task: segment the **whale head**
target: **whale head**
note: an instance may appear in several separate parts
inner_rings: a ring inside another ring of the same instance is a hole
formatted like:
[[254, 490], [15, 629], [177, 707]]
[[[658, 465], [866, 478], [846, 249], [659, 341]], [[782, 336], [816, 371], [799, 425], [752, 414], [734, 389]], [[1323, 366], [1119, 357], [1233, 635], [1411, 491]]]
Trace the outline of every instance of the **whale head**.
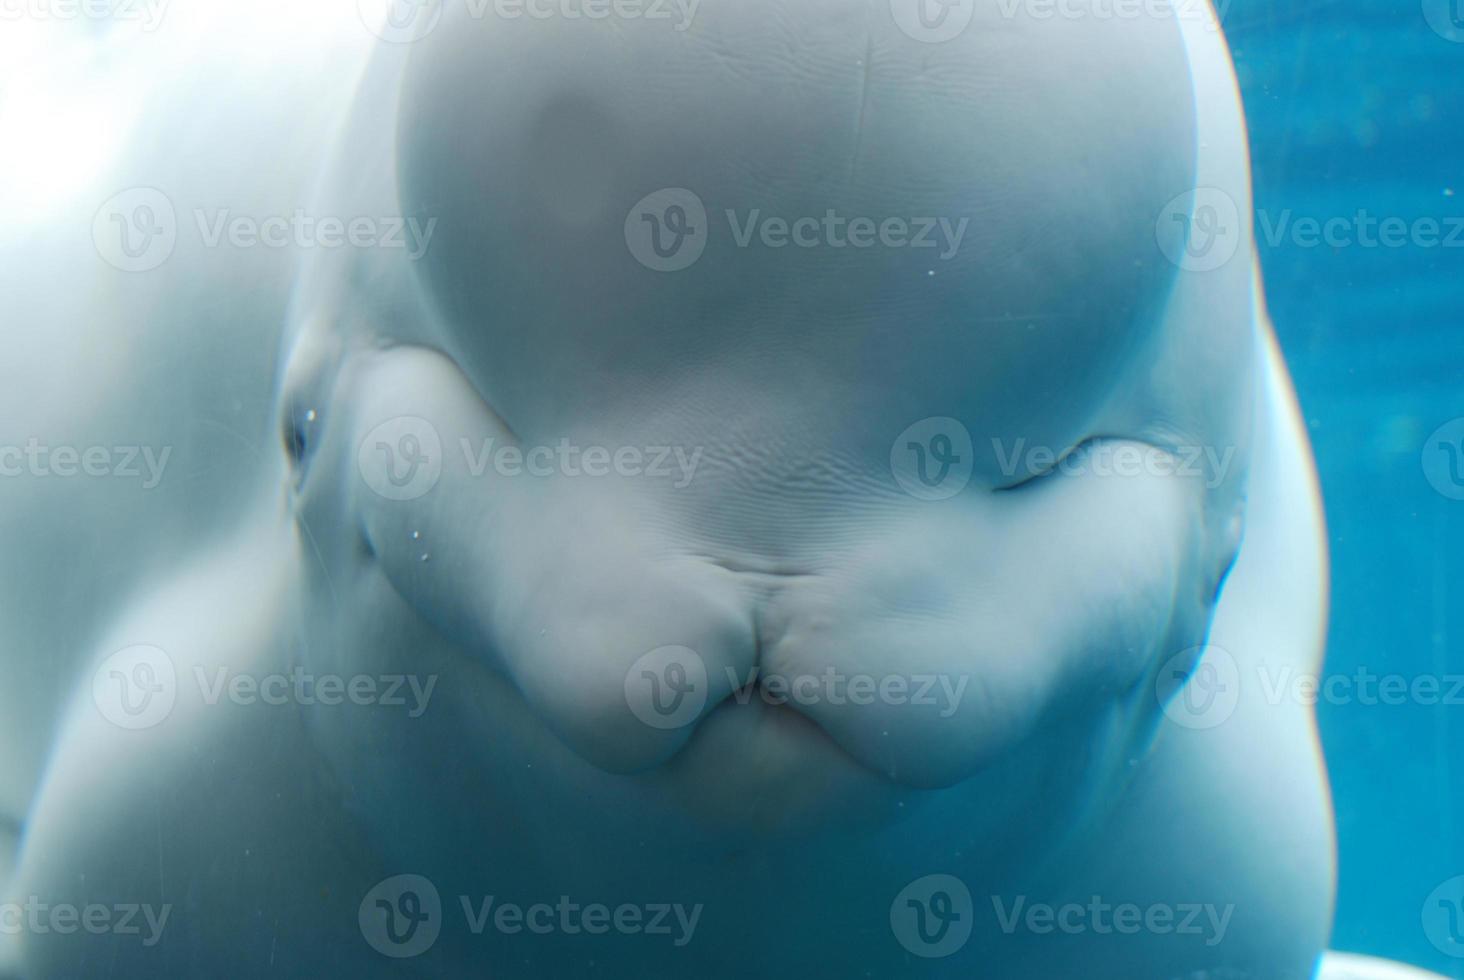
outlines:
[[[512, 18], [450, 10], [426, 37], [384, 51], [364, 81], [328, 191], [340, 213], [396, 215], [424, 247], [317, 256], [303, 272], [279, 401], [290, 498], [312, 584], [307, 643], [321, 660], [440, 671], [443, 708], [412, 734], [321, 722], [328, 751], [366, 797], [450, 756], [454, 783], [432, 791], [525, 778], [600, 788], [644, 812], [689, 814], [696, 826], [783, 832], [836, 818], [897, 820], [909, 801], [958, 793], [993, 841], [1023, 822], [1037, 800], [1081, 800], [1120, 775], [1156, 721], [1158, 670], [1201, 642], [1238, 542], [1244, 463], [1245, 344], [1220, 340], [1193, 370], [1206, 407], [1179, 399], [1169, 341], [1180, 271], [1164, 258], [1161, 211], [1196, 181], [1195, 103], [1179, 28], [1169, 20], [1036, 19], [978, 7], [960, 34], [931, 43], [887, 5], [856, 0], [703, 2], [686, 30], [648, 19]], [[1182, 472], [1183, 446], [1240, 446], [1225, 472]]]

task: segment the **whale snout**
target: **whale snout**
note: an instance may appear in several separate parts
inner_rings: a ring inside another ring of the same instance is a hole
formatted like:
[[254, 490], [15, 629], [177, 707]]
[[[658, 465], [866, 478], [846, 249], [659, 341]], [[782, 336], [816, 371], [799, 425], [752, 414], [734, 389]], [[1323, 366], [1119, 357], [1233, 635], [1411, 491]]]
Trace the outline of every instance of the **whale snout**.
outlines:
[[[1158, 701], [1124, 697], [1170, 649], [1182, 649], [1204, 632], [1215, 593], [1196, 571], [1211, 549], [1202, 536], [1204, 488], [1159, 473], [1053, 475], [1010, 492], [973, 491], [943, 503], [849, 494], [862, 518], [824, 527], [813, 520], [824, 505], [782, 497], [784, 510], [753, 520], [747, 488], [710, 482], [672, 496], [645, 492], [634, 479], [527, 478], [477, 470], [470, 455], [443, 449], [431, 488], [408, 500], [388, 491], [391, 454], [363, 452], [387, 414], [431, 422], [432, 437], [442, 448], [515, 438], [448, 358], [423, 348], [399, 348], [369, 357], [340, 388], [354, 418], [338, 430], [355, 471], [346, 476], [369, 560], [401, 596], [461, 652], [508, 679], [544, 725], [579, 757], [609, 773], [636, 773], [664, 768], [714, 727], [720, 766], [753, 780], [796, 759], [841, 760], [887, 782], [920, 789], [953, 785], [1005, 760], [1033, 736], [1134, 705], [1158, 710]], [[729, 548], [725, 525], [711, 533], [712, 515], [748, 524], [742, 548]]]
[[553, 731], [582, 758], [603, 769], [619, 773], [640, 772], [664, 764], [682, 748], [704, 718], [734, 693], [738, 678], [754, 672], [758, 651], [751, 612], [716, 569], [685, 561], [640, 565], [629, 555], [618, 558], [619, 570], [600, 577], [582, 575], [592, 567], [602, 569], [582, 554], [576, 574], [560, 575], [524, 596], [518, 616], [510, 612], [492, 627], [498, 662]]
[[925, 787], [952, 785], [1001, 753], [1024, 709], [996, 702], [977, 674], [999, 672], [1001, 659], [984, 657], [969, 645], [980, 642], [973, 630], [963, 639], [953, 626], [882, 618], [866, 604], [838, 598], [839, 586], [813, 574], [770, 585], [764, 575], [739, 573], [703, 559], [678, 558], [642, 564], [622, 554], [619, 574], [586, 580], [549, 582], [494, 630], [500, 663], [544, 720], [580, 757], [611, 772], [632, 773], [663, 766], [686, 747], [710, 718], [792, 754], [816, 751], [815, 742], [833, 745], [853, 762], [897, 783]]

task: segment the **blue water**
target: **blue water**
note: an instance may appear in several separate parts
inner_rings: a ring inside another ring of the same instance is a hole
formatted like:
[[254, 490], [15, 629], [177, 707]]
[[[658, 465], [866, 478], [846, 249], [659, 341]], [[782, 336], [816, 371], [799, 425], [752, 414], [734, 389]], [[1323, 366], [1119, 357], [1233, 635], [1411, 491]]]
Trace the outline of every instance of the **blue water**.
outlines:
[[[1464, 415], [1464, 235], [1455, 247], [1427, 246], [1427, 237], [1398, 247], [1310, 246], [1290, 233], [1272, 241], [1257, 222], [1269, 302], [1316, 453], [1329, 523], [1333, 591], [1326, 675], [1464, 675], [1464, 505], [1433, 490], [1421, 462], [1427, 437], [1445, 422]], [[1258, 209], [1274, 230], [1283, 216], [1352, 219], [1364, 208], [1372, 217], [1464, 219], [1464, 43], [1452, 43], [1431, 29], [1418, 0], [1370, 0], [1306, 5], [1275, 0], [1234, 0], [1225, 16], [1250, 123]], [[1317, 708], [1338, 811], [1340, 876], [1335, 946], [1395, 957], [1463, 978], [1464, 962], [1435, 947], [1421, 925], [1425, 900], [1436, 886], [1464, 871], [1464, 705], [1364, 704], [1324, 702]], [[1464, 18], [1463, 2], [1443, 11]]]

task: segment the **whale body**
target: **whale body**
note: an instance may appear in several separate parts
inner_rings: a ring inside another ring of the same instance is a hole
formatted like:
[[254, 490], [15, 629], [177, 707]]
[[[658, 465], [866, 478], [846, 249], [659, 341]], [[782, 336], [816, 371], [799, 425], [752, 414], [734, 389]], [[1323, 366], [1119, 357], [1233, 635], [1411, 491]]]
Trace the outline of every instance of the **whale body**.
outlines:
[[[1311, 708], [1263, 698], [1254, 678], [1320, 664], [1326, 588], [1321, 513], [1306, 440], [1269, 324], [1254, 256], [1245, 129], [1225, 43], [1208, 18], [1036, 18], [975, 9], [957, 34], [931, 38], [897, 1], [701, 2], [692, 23], [489, 16], [448, 4], [426, 20], [352, 16], [303, 24], [272, 73], [240, 24], [265, 25], [284, 8], [239, 9], [228, 28], [183, 8], [198, 36], [156, 40], [156, 94], [76, 200], [38, 215], [44, 249], [95, 251], [93, 210], [124, 188], [155, 191], [178, 218], [172, 253], [152, 270], [84, 255], [74, 273], [91, 291], [32, 290], [34, 323], [98, 322], [180, 357], [132, 364], [144, 392], [90, 396], [190, 466], [139, 500], [90, 484], [58, 503], [18, 483], [17, 513], [124, 524], [71, 594], [59, 569], [5, 568], [38, 596], [32, 616], [6, 610], [17, 653], [41, 648], [54, 701], [17, 705], [0, 784], [18, 857], [4, 892], [30, 925], [0, 938], [0, 964], [21, 976], [138, 975], [330, 976], [803, 975], [1313, 977], [1327, 939], [1335, 877], [1330, 806]], [[373, 220], [404, 244], [268, 249], [209, 241], [224, 206], [236, 214]], [[59, 930], [38, 906], [142, 911], [138, 932]], [[1228, 258], [1214, 265], [1189, 246], [1216, 201]], [[221, 67], [191, 86], [187, 47], [207, 42]], [[211, 117], [211, 102], [261, 76], [273, 80]], [[15, 401], [33, 427], [53, 394], [37, 389]], [[94, 619], [56, 627], [79, 593], [93, 598]], [[103, 360], [74, 389], [102, 388]]]

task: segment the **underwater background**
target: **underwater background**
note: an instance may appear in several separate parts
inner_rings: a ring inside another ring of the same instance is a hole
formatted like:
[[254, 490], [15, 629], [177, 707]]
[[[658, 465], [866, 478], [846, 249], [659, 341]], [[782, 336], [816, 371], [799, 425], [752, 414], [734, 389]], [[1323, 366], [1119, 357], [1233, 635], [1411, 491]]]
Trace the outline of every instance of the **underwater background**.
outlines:
[[[1320, 699], [1318, 714], [1335, 799], [1340, 865], [1334, 948], [1385, 955], [1464, 979], [1464, 944], [1436, 943], [1441, 928], [1462, 929], [1434, 892], [1464, 869], [1464, 704], [1363, 697], [1359, 678], [1438, 676], [1446, 696], [1453, 677], [1464, 676], [1464, 498], [1460, 467], [1464, 422], [1439, 430], [1464, 414], [1464, 232], [1448, 243], [1449, 228], [1464, 226], [1464, 0], [1353, 0], [1325, 3], [1278, 0], [1221, 0], [1223, 23], [1234, 54], [1249, 123], [1254, 167], [1259, 247], [1270, 308], [1316, 454], [1329, 528], [1332, 592], [1326, 676], [1345, 676], [1356, 695]], [[1329, 246], [1297, 221], [1343, 219]], [[1387, 217], [1408, 223], [1403, 241], [1366, 228]]]

